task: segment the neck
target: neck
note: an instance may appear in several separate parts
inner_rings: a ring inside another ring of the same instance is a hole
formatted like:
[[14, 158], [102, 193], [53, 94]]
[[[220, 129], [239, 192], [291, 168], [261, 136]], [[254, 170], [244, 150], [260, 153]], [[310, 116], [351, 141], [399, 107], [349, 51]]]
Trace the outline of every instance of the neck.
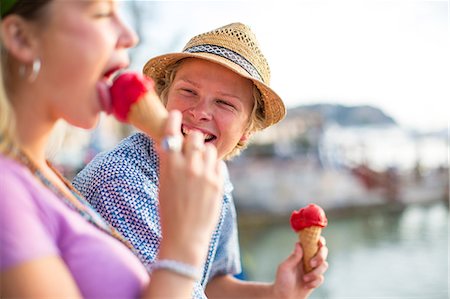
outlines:
[[46, 168], [46, 146], [48, 142], [51, 129], [48, 133], [46, 129], [45, 133], [43, 133], [39, 130], [28, 128], [21, 128], [20, 124], [18, 127], [19, 135], [19, 145], [22, 151], [40, 168]]
[[16, 115], [17, 137], [20, 149], [37, 165], [35, 166], [46, 168], [46, 157], [45, 153], [47, 144], [52, 131], [56, 123], [56, 120], [51, 119], [48, 112], [45, 108], [43, 101], [39, 101], [28, 95], [20, 94], [22, 95], [16, 94], [13, 102], [15, 114]]
[[47, 172], [48, 168], [47, 162], [46, 151], [47, 146], [49, 138], [50, 132], [43, 135], [39, 134], [39, 135], [28, 134], [24, 134], [20, 135], [19, 144], [21, 150], [37, 167], [41, 169], [45, 172]]

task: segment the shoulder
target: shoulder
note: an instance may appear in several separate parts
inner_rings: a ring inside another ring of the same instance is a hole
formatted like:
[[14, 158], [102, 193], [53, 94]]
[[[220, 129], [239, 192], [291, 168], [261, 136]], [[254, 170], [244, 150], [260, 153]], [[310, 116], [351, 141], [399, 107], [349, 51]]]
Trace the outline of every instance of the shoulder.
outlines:
[[112, 155], [121, 155], [125, 154], [134, 153], [146, 156], [151, 154], [154, 150], [154, 141], [149, 137], [143, 133], [138, 132], [124, 139], [113, 149], [109, 153]]
[[52, 211], [51, 202], [49, 191], [38, 182], [29, 171], [29, 170], [17, 162], [0, 155], [0, 245], [1, 243], [0, 269], [5, 269], [25, 261], [44, 256], [48, 256], [56, 253], [56, 250], [48, 238], [54, 223], [48, 217], [50, 211]]
[[35, 213], [39, 210], [45, 210], [46, 203], [51, 199], [48, 199], [50, 192], [38, 182], [26, 167], [19, 163], [13, 160], [0, 155], [0, 169], [2, 169], [0, 176], [0, 210], [2, 215], [8, 214], [12, 214], [16, 215], [18, 213], [22, 216], [28, 213]]
[[76, 176], [75, 181], [79, 181], [81, 179], [87, 179], [106, 176], [111, 178], [117, 175], [126, 174], [130, 172], [140, 172], [144, 164], [147, 167], [156, 168], [158, 164], [158, 157], [153, 145], [155, 143], [143, 133], [136, 133], [122, 140], [117, 146], [110, 150], [100, 153], [93, 158], [80, 173]]
[[154, 148], [154, 142], [149, 137], [142, 133], [136, 133], [124, 139], [115, 147], [112, 150], [99, 154], [98, 157], [94, 158], [94, 162], [97, 161], [107, 161], [111, 162], [118, 161], [124, 161], [131, 164], [140, 164], [144, 160], [151, 160], [149, 161], [157, 160], [157, 156], [156, 152]]
[[137, 133], [122, 140], [116, 147], [109, 151], [100, 153], [83, 169], [75, 176], [72, 183], [86, 197], [91, 198], [94, 194], [105, 193], [105, 197], [109, 197], [111, 190], [123, 190], [136, 189], [143, 190], [143, 186], [152, 186], [158, 183], [159, 159], [154, 149], [152, 140], [142, 133]]
[[[34, 180], [31, 174], [27, 168], [19, 163], [7, 157], [0, 155], [0, 170], [1, 168], [0, 177], [0, 194], [8, 193], [9, 192], [27, 189], [34, 184]], [[0, 196], [2, 198], [5, 196]]]

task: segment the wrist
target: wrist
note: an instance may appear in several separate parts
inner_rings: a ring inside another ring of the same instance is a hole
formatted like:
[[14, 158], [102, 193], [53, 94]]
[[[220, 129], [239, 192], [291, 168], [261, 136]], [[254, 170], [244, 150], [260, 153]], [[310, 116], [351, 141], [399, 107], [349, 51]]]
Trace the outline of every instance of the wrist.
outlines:
[[200, 268], [190, 264], [176, 260], [170, 259], [159, 259], [150, 265], [150, 271], [152, 273], [158, 270], [165, 270], [180, 276], [196, 281], [200, 280], [202, 276], [202, 272]]
[[200, 268], [204, 264], [207, 252], [207, 247], [201, 246], [194, 246], [193, 243], [188, 244], [188, 246], [180, 244], [166, 244], [163, 242], [161, 242], [160, 251], [159, 249], [158, 258], [159, 260], [166, 259], [171, 260], [175, 260]]

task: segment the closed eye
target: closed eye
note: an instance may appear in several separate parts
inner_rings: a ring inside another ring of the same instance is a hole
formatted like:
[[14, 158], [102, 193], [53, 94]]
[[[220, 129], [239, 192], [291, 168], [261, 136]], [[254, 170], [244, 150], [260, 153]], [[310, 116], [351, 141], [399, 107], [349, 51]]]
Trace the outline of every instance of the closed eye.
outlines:
[[95, 4], [97, 4], [94, 8], [94, 17], [97, 18], [107, 18], [112, 17], [115, 13], [115, 8], [114, 8], [112, 3], [111, 2], [107, 2], [103, 1], [102, 2], [98, 2]]
[[223, 105], [229, 107], [233, 109], [236, 109], [236, 107], [231, 103], [227, 101], [220, 99], [219, 98], [216, 102], [221, 105]]
[[196, 95], [195, 91], [191, 90], [192, 89], [182, 88], [181, 91], [182, 94], [189, 95]]

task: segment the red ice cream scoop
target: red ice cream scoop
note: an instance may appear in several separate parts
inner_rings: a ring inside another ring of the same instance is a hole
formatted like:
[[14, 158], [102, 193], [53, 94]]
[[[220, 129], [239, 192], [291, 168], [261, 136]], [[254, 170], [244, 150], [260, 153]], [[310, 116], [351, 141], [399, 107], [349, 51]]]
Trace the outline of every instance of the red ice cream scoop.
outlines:
[[318, 226], [323, 228], [327, 226], [328, 222], [324, 211], [321, 207], [315, 204], [310, 204], [306, 207], [302, 208], [297, 211], [293, 211], [291, 215], [290, 221], [292, 229], [297, 232], [307, 227]]
[[110, 100], [110, 107], [106, 104], [103, 105], [106, 111], [111, 113], [120, 121], [131, 124], [156, 140], [160, 140], [163, 135], [163, 127], [168, 116], [168, 112], [161, 101], [159, 97], [154, 90], [154, 82], [150, 79], [141, 74], [133, 72], [124, 72], [115, 79], [109, 90]]
[[149, 79], [143, 75], [137, 73], [131, 72], [127, 72], [119, 75], [114, 81], [110, 89], [112, 108], [112, 113], [118, 120], [123, 122], [127, 122], [128, 118], [128, 114], [132, 105], [142, 98], [142, 96], [154, 87], [153, 81]]

